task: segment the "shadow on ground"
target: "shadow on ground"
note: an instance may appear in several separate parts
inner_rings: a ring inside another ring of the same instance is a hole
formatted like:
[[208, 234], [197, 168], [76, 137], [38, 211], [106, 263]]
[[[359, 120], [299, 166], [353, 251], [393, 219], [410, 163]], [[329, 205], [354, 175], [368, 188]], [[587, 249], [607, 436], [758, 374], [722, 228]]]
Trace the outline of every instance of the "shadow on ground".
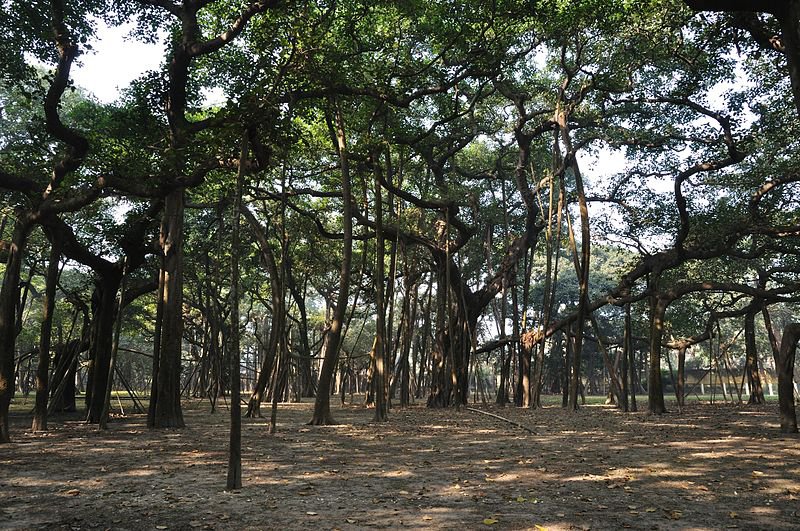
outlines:
[[244, 420], [243, 435], [244, 489], [234, 493], [225, 492], [228, 431], [227, 411], [209, 414], [207, 403], [185, 403], [186, 430], [148, 431], [142, 415], [116, 419], [104, 433], [75, 419], [53, 419], [50, 433], [27, 433], [28, 417], [14, 418], [14, 443], [0, 447], [0, 529], [354, 529], [377, 528], [441, 529], [800, 529], [800, 439], [778, 434], [777, 405], [739, 407], [702, 404], [654, 418], [641, 413], [624, 414], [605, 406], [588, 406], [573, 414], [554, 406], [538, 410], [484, 408], [530, 427], [534, 435], [506, 422], [465, 410], [429, 410], [422, 407], [392, 410], [389, 423], [371, 423], [373, 412], [353, 405], [334, 410], [338, 426], [315, 427], [304, 424], [311, 418], [311, 404], [283, 404], [279, 407], [277, 435], [268, 436], [266, 419]]

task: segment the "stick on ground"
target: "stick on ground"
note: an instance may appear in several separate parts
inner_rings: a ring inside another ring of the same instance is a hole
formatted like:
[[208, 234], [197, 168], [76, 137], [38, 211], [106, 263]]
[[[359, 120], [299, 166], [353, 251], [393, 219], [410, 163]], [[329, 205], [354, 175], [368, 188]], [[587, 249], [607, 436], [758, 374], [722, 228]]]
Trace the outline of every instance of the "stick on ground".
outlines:
[[536, 434], [532, 429], [524, 425], [517, 422], [495, 414], [475, 408], [467, 407], [466, 410], [474, 412], [479, 413], [507, 422], [527, 431], [532, 434]]

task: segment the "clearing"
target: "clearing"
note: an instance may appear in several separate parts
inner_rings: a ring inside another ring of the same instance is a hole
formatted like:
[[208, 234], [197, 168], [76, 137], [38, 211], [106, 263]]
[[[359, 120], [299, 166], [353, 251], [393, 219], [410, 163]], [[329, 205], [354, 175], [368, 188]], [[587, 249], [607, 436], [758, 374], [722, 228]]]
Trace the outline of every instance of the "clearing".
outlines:
[[280, 404], [277, 435], [267, 435], [267, 419], [243, 419], [243, 490], [225, 492], [228, 411], [210, 414], [208, 402], [185, 402], [186, 430], [149, 431], [141, 414], [116, 419], [104, 433], [74, 417], [52, 417], [50, 433], [26, 433], [29, 415], [12, 418], [12, 444], [0, 446], [0, 529], [353, 529], [376, 528], [442, 529], [799, 529], [800, 523], [800, 446], [798, 437], [779, 434], [777, 405], [747, 406], [697, 404], [657, 417], [639, 413], [624, 414], [606, 406], [585, 406], [573, 415], [555, 405], [538, 410], [476, 406], [522, 423], [535, 433], [469, 410], [430, 410], [420, 406], [391, 410], [389, 423], [371, 423], [373, 411], [355, 406], [333, 407], [338, 426], [316, 427], [304, 424], [311, 418], [312, 403]]

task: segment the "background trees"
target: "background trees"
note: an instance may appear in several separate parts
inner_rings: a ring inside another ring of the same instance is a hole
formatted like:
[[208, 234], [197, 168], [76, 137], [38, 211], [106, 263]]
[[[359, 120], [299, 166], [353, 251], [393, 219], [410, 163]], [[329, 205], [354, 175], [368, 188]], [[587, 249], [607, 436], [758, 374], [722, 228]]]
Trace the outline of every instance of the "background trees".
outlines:
[[[396, 395], [403, 405], [422, 398], [430, 407], [459, 406], [492, 392], [498, 402], [539, 408], [543, 393], [561, 393], [572, 409], [586, 393], [607, 393], [625, 409], [638, 392], [647, 392], [650, 412], [664, 412], [664, 374], [683, 404], [687, 355], [715, 342], [702, 366], [746, 371], [750, 402], [761, 400], [760, 365], [774, 357], [787, 375], [792, 367], [769, 315], [793, 315], [796, 294], [797, 172], [793, 146], [798, 120], [793, 106], [792, 11], [699, 16], [679, 2], [357, 2], [256, 2], [243, 8], [227, 1], [174, 3], [160, 0], [82, 6], [52, 1], [49, 15], [11, 3], [28, 24], [24, 48], [2, 47], [3, 58], [29, 53], [56, 69], [38, 77], [31, 68], [4, 67], [1, 157], [3, 286], [0, 296], [0, 412], [7, 441], [7, 411], [31, 344], [40, 344], [40, 385], [71, 381], [72, 366], [85, 390], [89, 421], [98, 422], [110, 387], [113, 319], [125, 306], [120, 367], [132, 392], [148, 392], [152, 427], [181, 426], [180, 393], [209, 397], [212, 407], [242, 380], [250, 398], [247, 415], [260, 415], [260, 402], [317, 397], [313, 423], [331, 423], [330, 395], [363, 391], [382, 421]], [[93, 15], [112, 25], [133, 16], [137, 33], [170, 35], [162, 68], [137, 80], [114, 105], [101, 105], [79, 92], [69, 97], [70, 66], [91, 34]], [[48, 345], [48, 327], [33, 326], [28, 309], [34, 299], [53, 317], [59, 340]], [[742, 353], [719, 353], [729, 327], [743, 329]], [[29, 287], [37, 284], [56, 289], [54, 312]], [[74, 284], [57, 283], [40, 258], [46, 255]], [[50, 242], [25, 250], [36, 226]], [[230, 211], [241, 200], [242, 239]], [[778, 55], [762, 53], [766, 41]]]

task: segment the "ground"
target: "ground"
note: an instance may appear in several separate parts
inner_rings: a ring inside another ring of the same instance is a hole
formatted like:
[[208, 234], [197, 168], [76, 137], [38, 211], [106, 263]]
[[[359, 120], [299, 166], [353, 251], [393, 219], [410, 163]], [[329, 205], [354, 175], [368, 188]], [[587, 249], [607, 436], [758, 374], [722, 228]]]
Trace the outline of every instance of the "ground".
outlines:
[[800, 438], [779, 434], [777, 406], [694, 405], [659, 416], [620, 412], [608, 406], [586, 406], [572, 414], [555, 405], [536, 410], [475, 405], [527, 426], [534, 434], [512, 424], [469, 410], [392, 409], [389, 423], [371, 423], [373, 411], [353, 405], [333, 408], [338, 426], [317, 427], [305, 425], [311, 417], [311, 403], [279, 405], [277, 435], [267, 435], [267, 419], [243, 420], [243, 488], [237, 492], [225, 492], [228, 431], [227, 410], [209, 413], [208, 402], [185, 403], [186, 429], [149, 431], [141, 414], [116, 418], [105, 432], [74, 418], [53, 418], [48, 434], [30, 434], [27, 414], [12, 419], [14, 442], [0, 446], [0, 529], [335, 529], [398, 528], [421, 529], [800, 529]]

